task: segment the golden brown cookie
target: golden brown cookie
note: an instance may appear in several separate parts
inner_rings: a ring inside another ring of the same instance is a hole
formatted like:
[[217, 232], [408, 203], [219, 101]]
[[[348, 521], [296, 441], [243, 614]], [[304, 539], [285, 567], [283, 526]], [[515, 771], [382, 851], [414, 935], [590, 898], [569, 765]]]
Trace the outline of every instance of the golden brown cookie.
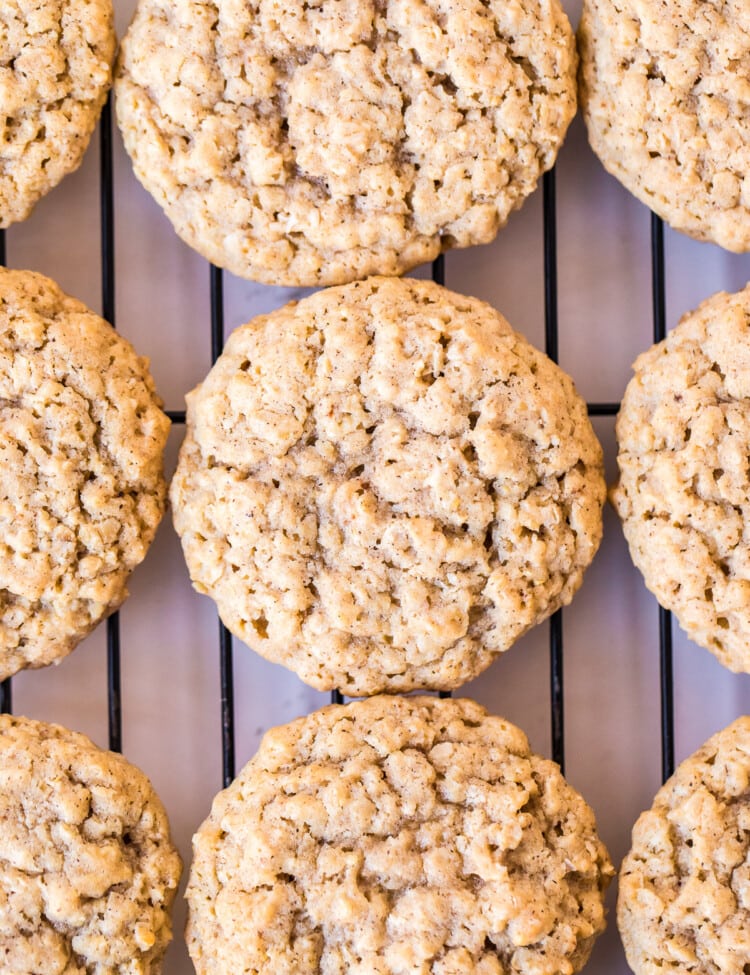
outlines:
[[618, 924], [630, 966], [637, 975], [663, 975], [666, 971], [696, 975], [736, 975], [750, 970], [750, 737], [750, 718], [742, 717], [717, 734], [682, 764], [656, 795], [652, 808], [640, 816], [633, 830], [632, 847], [622, 865], [619, 885]]
[[114, 17], [111, 0], [4, 0], [0, 6], [0, 228], [27, 217], [38, 200], [80, 164], [110, 87], [115, 49]]
[[570, 377], [520, 337], [492, 307], [421, 280], [375, 278], [321, 292], [237, 328], [205, 382], [189, 395], [187, 434], [171, 489], [173, 515], [195, 588], [214, 597], [227, 627], [262, 655], [291, 668], [319, 690], [337, 687], [354, 696], [385, 690], [457, 687], [483, 670], [523, 633], [572, 598], [599, 544], [604, 487], [601, 449]]
[[434, 0], [223, 0], [207, 5], [197, 0], [141, 0], [122, 46], [116, 84], [118, 121], [137, 176], [162, 207], [180, 236], [208, 259], [238, 275], [274, 284], [305, 285], [339, 284], [372, 274], [399, 274], [451, 248], [489, 242], [552, 165], [575, 108], [575, 46], [570, 26], [558, 0], [520, 0], [512, 3], [454, 0], [447, 6]]
[[104, 321], [41, 274], [0, 269], [0, 679], [26, 667], [38, 667], [63, 658], [106, 615], [116, 609], [127, 596], [126, 581], [133, 568], [143, 559], [164, 511], [166, 490], [161, 460], [170, 422], [163, 413], [145, 360]]
[[3, 975], [158, 975], [171, 934], [170, 911], [181, 872], [179, 857], [171, 842], [166, 814], [145, 775], [119, 755], [100, 750], [88, 738], [55, 725], [4, 715], [0, 716], [0, 953]]
[[643, 574], [646, 584], [664, 607], [673, 611], [690, 638], [713, 653], [724, 665], [735, 671], [750, 671], [750, 548], [747, 535], [750, 511], [750, 285], [737, 294], [717, 293], [687, 315], [666, 339], [638, 357], [617, 420], [620, 478], [611, 495], [621, 519], [633, 561]]
[[384, 975], [497, 975], [508, 971], [525, 975], [570, 975], [584, 964], [604, 924], [603, 895], [613, 871], [589, 806], [564, 780], [557, 765], [531, 753], [522, 731], [471, 701], [430, 698], [378, 697], [344, 706], [331, 706], [267, 733], [255, 758], [214, 802], [211, 813], [194, 837], [194, 857], [187, 893], [190, 911], [187, 938], [197, 975], [234, 975], [237, 971], [296, 975], [380, 973]]
[[617, 177], [632, 193], [675, 228], [701, 240], [712, 241], [734, 252], [750, 248], [750, 5], [732, 0], [661, 0], [657, 3], [635, 0], [585, 0], [579, 34], [581, 58], [580, 100], [592, 147], [608, 171]]

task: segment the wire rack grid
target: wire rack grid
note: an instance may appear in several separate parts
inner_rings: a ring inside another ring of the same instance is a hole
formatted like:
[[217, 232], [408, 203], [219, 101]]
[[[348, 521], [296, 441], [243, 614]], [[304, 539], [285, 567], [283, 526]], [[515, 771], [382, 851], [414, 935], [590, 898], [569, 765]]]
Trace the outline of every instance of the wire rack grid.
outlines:
[[[100, 129], [98, 186], [100, 219], [101, 299], [104, 317], [114, 325], [116, 277], [115, 242], [115, 191], [112, 111], [108, 100], [103, 113]], [[544, 295], [544, 341], [547, 354], [557, 362], [559, 355], [558, 205], [556, 175], [554, 171], [544, 175], [542, 193], [542, 216], [543, 278], [538, 284]], [[235, 731], [237, 704], [234, 674], [233, 641], [227, 629], [219, 623], [217, 632], [219, 671], [217, 737], [220, 741], [222, 782], [226, 785], [233, 779], [236, 769]], [[552, 757], [564, 768], [566, 755], [565, 700], [564, 614], [560, 610], [548, 622], [548, 643], [549, 717]], [[672, 651], [672, 625], [669, 613], [659, 609], [658, 626], [660, 700], [660, 746], [662, 778], [672, 773], [675, 759], [675, 717]], [[121, 664], [121, 623], [119, 613], [107, 619], [107, 712], [109, 747], [121, 751], [123, 744], [123, 718]], [[666, 298], [668, 287], [668, 269], [665, 263], [664, 227], [658, 218], [651, 214], [650, 260], [653, 337], [658, 342], [666, 333]], [[206, 266], [211, 302], [206, 326], [210, 333], [210, 361], [215, 361], [223, 347], [225, 320], [224, 274], [220, 269]], [[587, 405], [591, 417], [614, 417], [618, 408], [618, 402], [590, 401]], [[440, 257], [432, 266], [432, 278], [440, 283], [451, 284], [451, 260]], [[0, 686], [0, 708], [7, 713], [12, 710], [11, 680]], [[185, 410], [173, 409], [167, 412], [174, 424], [184, 424]], [[6, 264], [6, 241], [4, 232], [0, 232], [0, 264]], [[330, 697], [333, 702], [342, 702], [342, 696], [335, 690]]]

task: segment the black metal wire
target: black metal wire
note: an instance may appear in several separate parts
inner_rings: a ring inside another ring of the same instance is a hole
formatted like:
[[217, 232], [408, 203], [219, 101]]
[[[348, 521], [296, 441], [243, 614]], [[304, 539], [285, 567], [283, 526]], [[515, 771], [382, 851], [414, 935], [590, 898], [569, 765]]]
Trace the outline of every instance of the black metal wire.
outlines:
[[211, 316], [211, 360], [214, 364], [221, 354], [224, 346], [224, 303], [223, 270], [211, 264], [210, 269], [210, 294]]
[[[220, 684], [221, 728], [222, 742], [222, 779], [224, 787], [228, 786], [235, 777], [235, 718], [234, 695], [233, 648], [231, 632], [219, 620]], [[222, 352], [224, 344], [224, 306], [223, 273], [220, 268], [210, 265], [211, 345], [211, 355], [212, 363], [216, 361]]]
[[674, 705], [673, 682], [672, 637], [672, 627], [671, 612], [659, 606], [660, 672], [661, 720], [662, 736], [662, 777], [664, 781], [671, 776], [675, 769], [674, 746]]
[[[111, 97], [107, 98], [100, 120], [100, 220], [102, 316], [116, 328], [115, 289], [115, 255], [112, 122]], [[106, 628], [107, 650], [107, 685], [109, 746], [112, 751], [122, 751], [121, 645], [120, 638], [119, 613], [116, 612], [107, 618]]]
[[100, 122], [100, 205], [101, 249], [101, 286], [103, 317], [115, 327], [115, 271], [114, 218], [113, 150], [111, 96], [108, 96], [103, 109]]
[[432, 280], [439, 285], [445, 285], [445, 254], [440, 254], [432, 263]]
[[588, 414], [591, 416], [616, 416], [620, 407], [620, 403], [587, 403]]
[[118, 752], [122, 751], [122, 702], [121, 695], [120, 640], [119, 613], [113, 613], [107, 620], [107, 628], [108, 698], [109, 749]]
[[[545, 326], [545, 351], [553, 361], [557, 362], [559, 354], [558, 339], [558, 289], [557, 264], [556, 185], [554, 169], [544, 174], [543, 182], [543, 240], [544, 262]], [[557, 610], [550, 619], [549, 628], [550, 694], [552, 759], [564, 770], [565, 762], [564, 733], [564, 674], [563, 651], [563, 625], [562, 610]]]
[[[659, 614], [661, 736], [662, 777], [664, 781], [671, 776], [675, 769], [674, 746], [674, 696], [672, 626], [671, 613], [660, 606]], [[652, 212], [651, 217], [651, 254], [653, 334], [655, 343], [662, 341], [666, 335], [666, 301], [665, 278], [664, 235], [663, 221]]]

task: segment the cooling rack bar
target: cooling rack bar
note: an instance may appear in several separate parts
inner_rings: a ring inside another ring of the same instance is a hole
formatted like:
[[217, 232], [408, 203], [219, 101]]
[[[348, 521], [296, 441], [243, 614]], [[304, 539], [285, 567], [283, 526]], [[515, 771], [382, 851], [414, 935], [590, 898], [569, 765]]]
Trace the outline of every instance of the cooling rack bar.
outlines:
[[[554, 168], [543, 176], [543, 239], [544, 261], [545, 329], [545, 351], [552, 360], [557, 362], [559, 353], [557, 255], [556, 198], [556, 184]], [[549, 630], [550, 692], [552, 756], [564, 772], [565, 755], [564, 742], [563, 624], [562, 610], [557, 610], [550, 619]]]
[[221, 715], [222, 727], [222, 779], [224, 787], [230, 785], [235, 775], [234, 695], [233, 668], [233, 656], [232, 635], [220, 620], [219, 625], [220, 659]]
[[100, 122], [100, 222], [101, 244], [101, 286], [103, 317], [114, 326], [115, 322], [115, 260], [114, 225], [113, 153], [111, 95], [109, 95], [103, 109]]
[[659, 605], [660, 670], [662, 746], [662, 777], [664, 781], [673, 774], [675, 768], [674, 749], [674, 711], [673, 688], [672, 635], [672, 626], [671, 613]]
[[[100, 120], [100, 219], [102, 315], [112, 326], [116, 328], [115, 291], [115, 261], [112, 120], [111, 94], [105, 103]], [[106, 627], [107, 649], [107, 684], [109, 748], [120, 753], [122, 749], [121, 661], [119, 613], [116, 612], [107, 618]]]
[[621, 405], [615, 401], [610, 403], [587, 403], [587, 408], [589, 416], [616, 416]]
[[557, 270], [557, 232], [556, 209], [556, 182], [554, 168], [543, 175], [543, 230], [545, 321], [545, 352], [555, 362], [559, 362], [558, 333], [558, 293]]
[[[225, 788], [231, 783], [235, 775], [235, 721], [234, 698], [233, 652], [232, 637], [228, 629], [219, 620], [220, 686], [221, 730], [222, 740], [222, 780]], [[224, 308], [223, 273], [220, 268], [210, 265], [211, 359], [214, 364], [222, 352], [224, 345]]]
[[[662, 773], [664, 781], [674, 773], [674, 693], [672, 647], [672, 628], [671, 613], [659, 606], [659, 617], [660, 681]], [[651, 255], [653, 334], [654, 342], [661, 342], [666, 337], [666, 303], [665, 280], [664, 229], [663, 221], [651, 212]]]

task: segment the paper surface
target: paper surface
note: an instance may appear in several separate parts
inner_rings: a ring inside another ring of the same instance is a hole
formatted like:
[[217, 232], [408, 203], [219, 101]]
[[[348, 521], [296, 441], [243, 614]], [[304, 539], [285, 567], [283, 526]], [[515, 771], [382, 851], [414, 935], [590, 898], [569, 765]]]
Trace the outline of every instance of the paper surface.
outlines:
[[[640, 811], [650, 805], [660, 779], [658, 630], [656, 606], [631, 563], [618, 523], [608, 507], [603, 545], [564, 621], [566, 775], [595, 809], [603, 839], [617, 865], [629, 846], [630, 829]], [[131, 596], [121, 612], [124, 752], [151, 777], [168, 810], [185, 862], [189, 866], [191, 836], [221, 785], [218, 626], [212, 602], [193, 592], [168, 515], [148, 556], [131, 581]], [[636, 355], [651, 343], [649, 213], [605, 173], [589, 149], [578, 117], [560, 155], [557, 172], [559, 280], [560, 360], [588, 401], [619, 401]], [[177, 239], [164, 215], [135, 180], [117, 134], [116, 186], [117, 326], [151, 362], [157, 385], [168, 409], [184, 409], [184, 394], [202, 378], [210, 366], [208, 265]], [[95, 137], [82, 169], [44, 200], [26, 223], [7, 234], [8, 265], [42, 271], [96, 310], [100, 309], [98, 150]], [[492, 302], [531, 342], [543, 346], [542, 190], [537, 191], [491, 245], [447, 255], [447, 286]], [[20, 675], [14, 682], [14, 711], [81, 730], [106, 747], [107, 719], [105, 634], [103, 625], [60, 666]], [[710, 654], [689, 644], [675, 627], [676, 750], [678, 762], [750, 706], [750, 679], [726, 672]], [[527, 636], [463, 691], [523, 727], [537, 751], [550, 755], [548, 628], [545, 624]], [[264, 730], [328, 702], [292, 675], [235, 644], [235, 676], [238, 769], [252, 755]], [[750, 274], [750, 256], [737, 257], [666, 231], [668, 326], [714, 291], [742, 288]], [[256, 285], [225, 276], [227, 332], [256, 314], [283, 304], [295, 291]], [[623, 975], [628, 971], [615, 927], [613, 884], [608, 931], [597, 944], [586, 972], [590, 975]], [[165, 975], [192, 973], [182, 937], [184, 906], [180, 898]], [[606, 453], [609, 480], [614, 476], [613, 418], [594, 421]], [[122, 35], [134, 7], [134, 0], [116, 0], [118, 31]], [[184, 430], [176, 426], [170, 440], [170, 470]], [[577, 21], [578, 5], [569, 5], [570, 18]]]

